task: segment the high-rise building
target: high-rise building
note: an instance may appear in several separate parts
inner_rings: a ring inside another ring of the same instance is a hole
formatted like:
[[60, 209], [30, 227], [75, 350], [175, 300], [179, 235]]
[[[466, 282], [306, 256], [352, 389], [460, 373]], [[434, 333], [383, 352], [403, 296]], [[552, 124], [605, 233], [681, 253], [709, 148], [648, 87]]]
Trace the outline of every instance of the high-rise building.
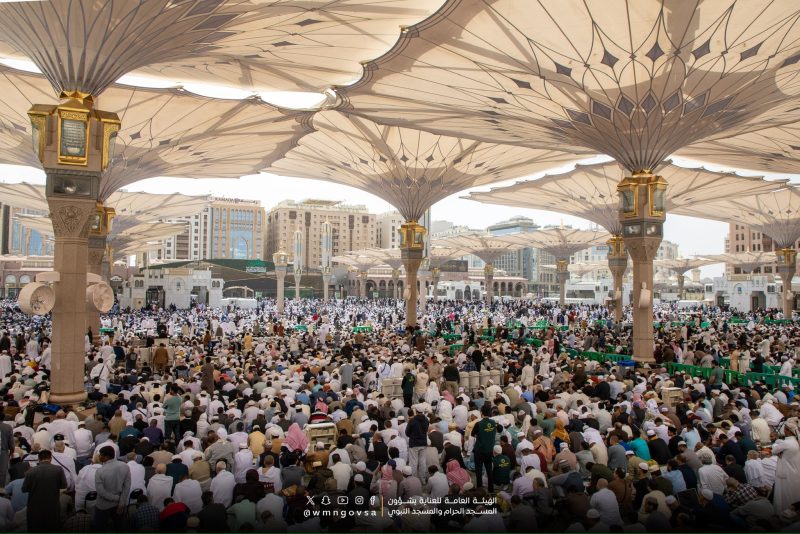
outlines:
[[206, 205], [196, 213], [192, 215], [170, 219], [171, 221], [188, 223], [186, 231], [165, 241], [160, 253], [160, 259], [169, 260], [193, 260], [226, 258], [231, 259], [264, 259], [264, 252], [266, 219], [264, 210], [259, 201], [216, 197], [211, 197]]
[[209, 221], [209, 247], [211, 258], [252, 259], [262, 259], [264, 255], [265, 213], [259, 201], [234, 199], [213, 198], [211, 202], [211, 213]]
[[580, 251], [572, 255], [569, 262], [573, 264], [606, 262], [608, 254], [608, 245], [595, 245]]
[[[539, 249], [530, 247], [525, 248], [510, 252], [499, 257], [494, 263], [495, 269], [501, 269], [511, 276], [523, 277], [528, 280], [529, 286], [528, 290], [534, 294], [545, 295], [558, 290], [555, 271], [555, 258], [550, 254]], [[508, 220], [497, 223], [486, 228], [491, 235], [505, 235], [526, 232], [532, 232], [541, 228], [532, 219], [522, 216], [515, 216]]]
[[[736, 223], [729, 223], [729, 233], [725, 241], [726, 250], [728, 253], [747, 252], [768, 252], [775, 251], [775, 246], [773, 241], [768, 235], [747, 226]], [[772, 275], [776, 273], [776, 264], [765, 265], [755, 269], [752, 274], [761, 274]], [[744, 273], [739, 265], [726, 264], [726, 276]], [[800, 250], [798, 243], [795, 243], [795, 248]], [[800, 266], [797, 272], [800, 273]]]
[[192, 215], [169, 219], [173, 222], [187, 222], [187, 229], [182, 234], [164, 240], [162, 249], [156, 253], [154, 258], [151, 254], [151, 259], [176, 260], [195, 260], [210, 259], [209, 248], [210, 243], [208, 233], [209, 217], [211, 210], [211, 203], [209, 202], [200, 210]]
[[[607, 263], [608, 249], [607, 245], [596, 245], [580, 251], [572, 255], [570, 259], [571, 264], [600, 263], [605, 265]], [[670, 259], [675, 259], [680, 257], [679, 248], [677, 244], [668, 240], [662, 240], [657, 251], [655, 260]], [[660, 279], [667, 279], [675, 275], [671, 270], [655, 266], [654, 276]]]
[[[463, 225], [456, 225], [450, 221], [438, 220], [433, 220], [430, 224], [430, 230], [429, 234], [432, 239], [444, 238], [459, 235], [479, 233], [483, 233], [484, 230], [473, 229]], [[473, 269], [483, 268], [485, 264], [480, 258], [471, 254], [460, 258], [468, 262], [468, 268]]]
[[[397, 211], [391, 211], [376, 215], [376, 247], [383, 249], [394, 249], [399, 248], [400, 244], [399, 231], [401, 226], [405, 221], [404, 217]], [[431, 215], [431, 211], [429, 208], [418, 223], [427, 229], [426, 240], [426, 256], [431, 237], [431, 230], [432, 226]]]
[[9, 254], [10, 229], [11, 221], [11, 207], [8, 205], [0, 202], [0, 255], [4, 255]]
[[432, 220], [430, 227], [430, 233], [433, 238], [441, 238], [479, 232], [483, 232], [483, 230], [473, 229], [463, 225], [456, 225], [450, 221], [440, 220]]
[[396, 211], [390, 211], [376, 216], [376, 246], [382, 249], [392, 249], [399, 248], [400, 242], [398, 230], [405, 221], [402, 215]]
[[[667, 240], [662, 240], [657, 250], [655, 260], [659, 260], [676, 259], [680, 257], [679, 248], [678, 244]], [[673, 271], [654, 265], [654, 277], [663, 280], [667, 280], [676, 276]]]
[[332, 255], [336, 256], [354, 250], [377, 247], [376, 214], [370, 214], [365, 205], [348, 205], [338, 201], [308, 199], [301, 202], [285, 199], [267, 212], [267, 227], [266, 252], [268, 258], [281, 247], [288, 252], [294, 241], [294, 233], [299, 225], [304, 233], [305, 253], [304, 264], [307, 270], [315, 270], [320, 267], [322, 258], [322, 225], [327, 219], [332, 225]]
[[19, 215], [28, 215], [49, 217], [48, 211], [8, 206], [3, 206], [0, 210], [2, 217], [0, 224], [0, 234], [2, 238], [2, 248], [4, 253], [22, 256], [53, 256], [54, 241], [51, 235], [45, 235], [38, 231], [25, 226], [20, 219]]

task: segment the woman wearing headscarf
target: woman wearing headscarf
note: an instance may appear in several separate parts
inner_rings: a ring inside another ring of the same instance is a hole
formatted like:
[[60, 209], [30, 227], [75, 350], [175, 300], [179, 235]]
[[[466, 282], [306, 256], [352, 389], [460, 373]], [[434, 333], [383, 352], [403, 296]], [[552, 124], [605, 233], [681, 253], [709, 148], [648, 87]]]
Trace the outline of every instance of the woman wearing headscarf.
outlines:
[[550, 436], [553, 441], [553, 445], [555, 450], [560, 450], [560, 444], [563, 443], [570, 445], [571, 443], [569, 436], [565, 429], [565, 425], [561, 419], [555, 418], [555, 429], [551, 432], [551, 436]]
[[470, 475], [464, 468], [460, 466], [457, 460], [453, 459], [446, 464], [446, 474], [448, 482], [451, 485], [456, 484], [460, 489], [465, 484], [470, 481]]

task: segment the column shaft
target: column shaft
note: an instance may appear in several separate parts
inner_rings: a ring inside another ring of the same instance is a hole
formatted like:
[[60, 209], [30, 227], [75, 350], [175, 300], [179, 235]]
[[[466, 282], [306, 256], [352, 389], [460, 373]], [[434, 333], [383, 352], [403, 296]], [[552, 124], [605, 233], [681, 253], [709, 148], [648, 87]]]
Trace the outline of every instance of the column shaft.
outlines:
[[392, 272], [393, 289], [393, 293], [392, 298], [396, 300], [399, 298], [399, 289], [398, 284], [400, 277], [400, 273], [399, 269], [393, 269]]
[[494, 294], [493, 287], [493, 264], [486, 264], [484, 268], [485, 297], [486, 303], [489, 307], [492, 303]]
[[795, 269], [793, 266], [787, 267], [779, 266], [777, 269], [783, 285], [782, 302], [782, 309], [784, 318], [791, 319], [792, 315], [794, 300], [793, 294], [791, 290], [791, 283], [795, 273]]
[[[637, 360], [645, 362], [653, 362], [654, 343], [652, 322], [653, 318], [652, 282], [653, 278], [653, 258], [637, 258], [633, 256], [633, 330], [634, 354]], [[649, 299], [642, 303], [642, 283], [650, 292]]]
[[426, 272], [425, 270], [423, 275], [419, 277], [420, 289], [420, 293], [419, 297], [421, 313], [424, 314], [427, 312], [427, 289], [426, 284], [428, 276], [427, 270]]
[[405, 287], [409, 292], [406, 301], [406, 326], [416, 326], [417, 322], [417, 274], [419, 266], [422, 260], [421, 253], [413, 254], [417, 251], [404, 251], [404, 259], [403, 257], [406, 275], [405, 280]]
[[[88, 241], [88, 272], [102, 277], [103, 263], [105, 252], [105, 237], [99, 236], [91, 236]], [[88, 306], [86, 313], [86, 324], [84, 329], [91, 327], [94, 335], [98, 336], [101, 323], [100, 318], [100, 313], [91, 306]]]
[[663, 178], [645, 170], [635, 170], [632, 176], [623, 178], [617, 188], [621, 198], [619, 218], [623, 230], [624, 244], [633, 262], [633, 356], [636, 361], [647, 363], [653, 362], [654, 343], [653, 328], [653, 263], [663, 236], [663, 225], [666, 214], [665, 200], [667, 183]]
[[55, 304], [52, 313], [52, 353], [51, 402], [61, 404], [76, 404], [85, 400], [84, 373], [85, 349], [84, 345], [85, 327], [87, 322], [86, 285], [88, 245], [88, 232], [95, 205], [94, 201], [67, 199], [48, 199], [55, 236], [54, 270], [60, 274], [60, 281], [54, 284]]
[[613, 236], [608, 242], [610, 249], [608, 260], [608, 265], [613, 277], [613, 292], [614, 320], [616, 324], [622, 322], [622, 315], [624, 307], [623, 284], [624, 275], [627, 268], [628, 260], [628, 253], [624, 248], [624, 244], [621, 236]]

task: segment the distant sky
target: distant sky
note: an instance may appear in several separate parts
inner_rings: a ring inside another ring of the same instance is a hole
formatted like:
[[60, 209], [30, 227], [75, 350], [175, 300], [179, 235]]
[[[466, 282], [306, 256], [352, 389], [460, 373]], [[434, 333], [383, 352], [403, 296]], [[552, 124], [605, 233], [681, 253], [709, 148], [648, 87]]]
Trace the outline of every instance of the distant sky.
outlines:
[[[350, 187], [323, 181], [283, 177], [267, 174], [247, 176], [239, 179], [205, 179], [201, 180], [166, 178], [157, 178], [140, 181], [125, 188], [129, 191], [143, 191], [153, 193], [211, 194], [221, 196], [260, 200], [267, 210], [284, 199], [301, 200], [311, 198], [343, 201], [354, 204], [364, 204], [372, 212], [379, 213], [392, 210], [392, 206], [372, 194]], [[525, 215], [541, 225], [562, 223], [579, 227], [589, 227], [590, 223], [582, 219], [539, 210], [513, 208], [479, 203], [461, 198], [471, 191], [485, 191], [491, 188], [513, 183], [517, 180], [494, 184], [490, 187], [473, 188], [448, 197], [435, 205], [432, 210], [433, 220], [447, 220], [459, 225], [466, 225], [473, 228], [482, 228], [517, 215]], [[665, 226], [665, 239], [678, 243], [681, 255], [686, 256], [720, 253], [724, 251], [724, 239], [728, 230], [728, 225], [720, 222], [668, 214]], [[28, 167], [0, 165], [0, 180], [7, 182], [25, 181], [35, 183], [44, 183], [44, 172]], [[723, 271], [723, 265], [703, 267], [703, 276], [720, 276]], [[676, 161], [682, 165], [697, 166], [694, 162]], [[782, 176], [797, 181], [797, 176]], [[524, 179], [534, 179], [541, 175], [535, 175]]]

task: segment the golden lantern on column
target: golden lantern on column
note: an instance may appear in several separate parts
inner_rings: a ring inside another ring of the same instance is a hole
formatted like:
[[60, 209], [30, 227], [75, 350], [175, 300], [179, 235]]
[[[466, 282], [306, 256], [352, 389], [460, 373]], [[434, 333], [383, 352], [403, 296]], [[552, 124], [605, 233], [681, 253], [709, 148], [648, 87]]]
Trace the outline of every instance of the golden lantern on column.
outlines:
[[[94, 102], [92, 96], [78, 91], [65, 91], [60, 94], [63, 103], [56, 105], [35, 104], [28, 112], [32, 128], [33, 150], [46, 169], [61, 166], [85, 167], [88, 171], [101, 172], [108, 168], [113, 158], [116, 139], [121, 123], [117, 114], [94, 109]], [[91, 192], [86, 182], [78, 180], [55, 183], [47, 193], [87, 195]]]
[[98, 201], [96, 205], [94, 217], [90, 231], [91, 235], [107, 236], [111, 232], [112, 228], [113, 220], [116, 215], [114, 208], [104, 206], [103, 203]]
[[276, 268], [281, 268], [286, 269], [288, 265], [288, 254], [281, 248], [279, 251], [273, 254], [273, 262]]
[[401, 250], [420, 250], [424, 249], [425, 243], [425, 236], [427, 232], [424, 226], [417, 223], [417, 221], [412, 220], [402, 223], [398, 231], [400, 238], [400, 246]]

